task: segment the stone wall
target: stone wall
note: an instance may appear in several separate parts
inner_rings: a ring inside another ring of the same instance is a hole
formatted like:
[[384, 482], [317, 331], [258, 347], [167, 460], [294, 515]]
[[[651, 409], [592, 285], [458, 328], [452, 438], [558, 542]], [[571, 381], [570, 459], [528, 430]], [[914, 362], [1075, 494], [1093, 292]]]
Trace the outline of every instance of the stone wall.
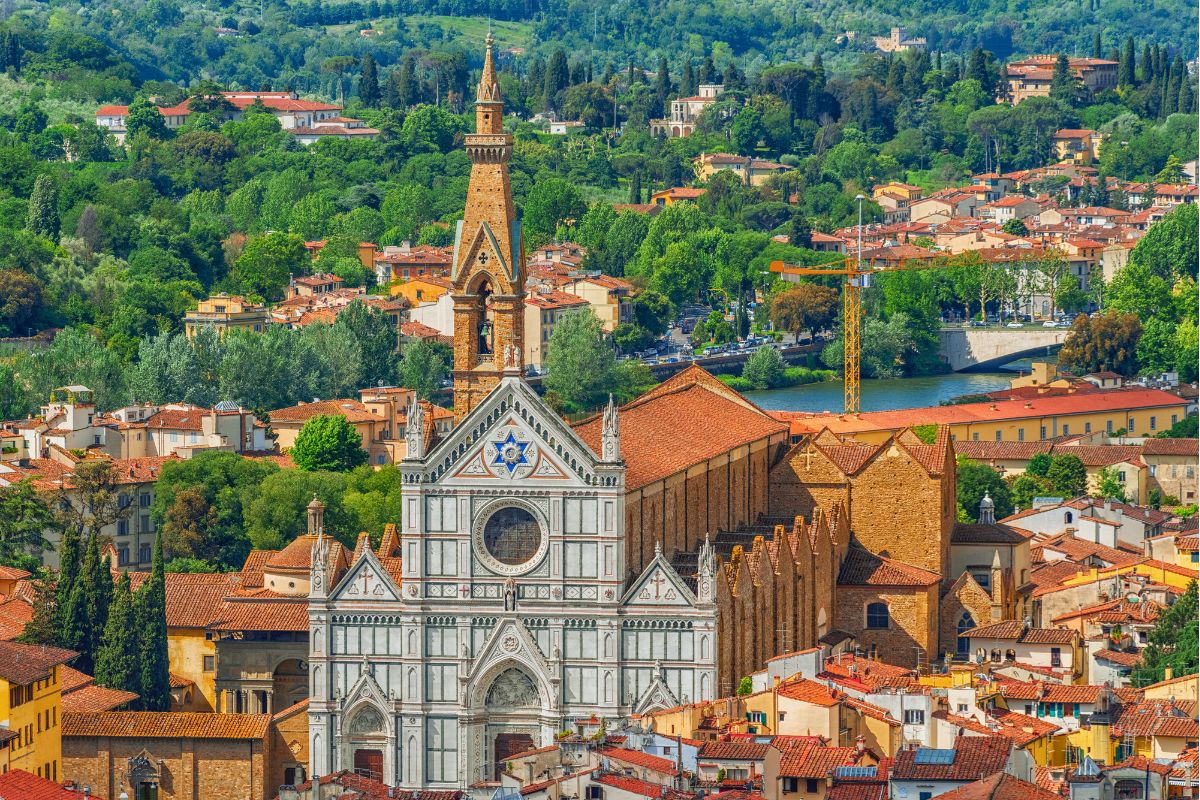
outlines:
[[[938, 654], [938, 586], [927, 587], [839, 586], [838, 591], [835, 618], [835, 627], [856, 633], [860, 644], [881, 659], [900, 666], [916, 667], [918, 662], [916, 647], [921, 647], [920, 661], [923, 665]], [[865, 623], [866, 606], [876, 602], [887, 603], [891, 622], [887, 629], [867, 629]]]

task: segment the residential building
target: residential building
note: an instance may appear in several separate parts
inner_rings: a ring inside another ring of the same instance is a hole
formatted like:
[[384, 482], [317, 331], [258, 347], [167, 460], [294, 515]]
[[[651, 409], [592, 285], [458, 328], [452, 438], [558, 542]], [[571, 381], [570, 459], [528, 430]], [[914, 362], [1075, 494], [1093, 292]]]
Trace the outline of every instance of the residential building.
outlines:
[[[447, 249], [425, 245], [412, 246], [406, 241], [397, 246], [385, 246], [381, 252], [374, 255], [372, 267], [375, 273], [377, 285], [387, 285], [394, 281], [407, 281], [417, 278], [448, 278], [453, 255]], [[413, 296], [407, 298], [415, 305]]]
[[557, 290], [579, 297], [585, 300], [599, 319], [605, 332], [610, 333], [620, 324], [631, 322], [633, 318], [632, 300], [635, 293], [633, 285], [625, 280], [598, 272], [571, 273], [563, 278], [554, 282]]
[[878, 36], [871, 38], [877, 50], [887, 53], [899, 53], [911, 50], [925, 50], [927, 46], [927, 41], [925, 37], [912, 37], [901, 27], [892, 27], [888, 36]]
[[296, 138], [299, 143], [306, 146], [312, 145], [319, 141], [330, 139], [361, 139], [372, 140], [378, 137], [380, 131], [367, 126], [361, 120], [342, 116], [322, 118], [317, 125], [305, 126], [299, 126], [288, 129], [289, 133]]
[[296, 297], [316, 297], [341, 290], [344, 286], [344, 279], [330, 273], [317, 273], [310, 276], [292, 277], [289, 282], [287, 296], [291, 298]]
[[1089, 129], [1061, 129], [1053, 134], [1052, 141], [1056, 158], [1060, 161], [1069, 161], [1073, 163], [1086, 165], [1098, 161], [1100, 148], [1103, 141], [1103, 135], [1097, 131]]
[[675, 187], [654, 192], [650, 195], [650, 202], [655, 205], [662, 206], [668, 206], [675, 202], [688, 201], [694, 201], [705, 193], [706, 189], [702, 188], [682, 187]]
[[1200, 452], [1200, 439], [1147, 438], [1142, 445], [1140, 457], [1148, 469], [1150, 489], [1159, 491], [1164, 498], [1171, 497], [1177, 498], [1181, 504], [1191, 504], [1197, 500], [1197, 462]]
[[6, 745], [7, 766], [9, 770], [20, 770], [57, 782], [69, 776], [62, 763], [61, 733], [62, 703], [61, 669], [78, 655], [75, 651], [41, 645], [31, 645], [5, 641], [0, 643], [0, 728], [8, 732], [0, 737]]
[[957, 217], [969, 217], [974, 215], [975, 208], [981, 203], [976, 193], [953, 189], [946, 189], [927, 196], [909, 201], [909, 219], [914, 222], [924, 222], [932, 224], [943, 223]]
[[891, 767], [889, 799], [896, 800], [903, 798], [931, 798], [964, 786], [1002, 772], [1030, 783], [1034, 777], [1034, 764], [1028, 752], [1015, 748], [1010, 738], [1002, 736], [964, 736], [955, 741], [952, 749], [920, 747], [899, 752]]
[[243, 330], [263, 333], [270, 321], [269, 313], [264, 305], [249, 302], [240, 296], [220, 293], [198, 302], [198, 307], [185, 313], [184, 324], [185, 334], [189, 339], [194, 337], [198, 331], [204, 328], [210, 328], [222, 335], [231, 330]]
[[706, 181], [719, 171], [731, 171], [738, 175], [747, 186], [764, 186], [772, 177], [781, 174], [790, 168], [785, 165], [750, 157], [724, 153], [706, 153], [697, 157], [693, 162], [697, 177], [700, 181]]
[[528, 294], [525, 298], [523, 363], [528, 367], [541, 368], [545, 360], [551, 336], [556, 325], [568, 312], [589, 307], [588, 300], [575, 294], [539, 287]]
[[435, 275], [431, 270], [429, 274], [408, 279], [390, 286], [389, 290], [392, 296], [404, 297], [413, 309], [435, 302], [443, 295], [450, 291], [451, 285], [448, 279]]
[[567, 135], [574, 132], [582, 132], [585, 127], [583, 121], [550, 121], [548, 130], [551, 135]]
[[724, 90], [724, 86], [716, 84], [700, 84], [697, 95], [672, 100], [670, 116], [664, 119], [650, 119], [650, 131], [652, 136], [670, 138], [689, 136], [693, 133], [699, 117], [704, 110], [715, 102]]
[[976, 627], [959, 635], [969, 640], [969, 651], [973, 659], [978, 663], [990, 662], [994, 666], [1007, 662], [1047, 669], [1066, 675], [1078, 676], [1083, 674], [1084, 668], [1081, 657], [1081, 642], [1078, 632], [1066, 629], [1033, 628], [1014, 619]]
[[981, 206], [977, 210], [978, 218], [990, 220], [1002, 225], [1007, 222], [1014, 220], [1023, 220], [1038, 214], [1042, 209], [1041, 204], [1034, 199], [1020, 195], [1007, 195], [1001, 198]]
[[[270, 412], [271, 425], [276, 435], [276, 445], [285, 452], [295, 445], [296, 439], [306, 422], [316, 416], [342, 416], [352, 425], [360, 436], [370, 464], [375, 466], [399, 462], [405, 455], [405, 424], [415, 395], [408, 389], [393, 387], [372, 387], [360, 391], [360, 399], [347, 398], [306, 403]], [[446, 432], [450, 425], [449, 411], [427, 404], [427, 409], [439, 431]]]
[[[1006, 70], [1008, 85], [1008, 100], [1014, 105], [1029, 97], [1049, 97], [1057, 55], [1037, 55], [1008, 63]], [[1117, 87], [1117, 62], [1104, 59], [1071, 57], [1068, 61], [1071, 74], [1090, 92], [1096, 92]]]

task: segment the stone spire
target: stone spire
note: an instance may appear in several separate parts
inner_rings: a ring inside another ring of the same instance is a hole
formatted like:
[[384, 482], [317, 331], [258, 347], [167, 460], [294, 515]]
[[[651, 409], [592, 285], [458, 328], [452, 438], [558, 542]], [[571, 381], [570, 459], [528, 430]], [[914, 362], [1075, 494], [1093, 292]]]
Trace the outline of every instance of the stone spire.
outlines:
[[707, 533], [699, 552], [698, 559], [697, 592], [697, 601], [704, 604], [715, 602], [715, 589], [716, 561], [715, 549], [711, 543]]
[[307, 532], [309, 536], [315, 536], [315, 540], [312, 546], [310, 558], [310, 578], [309, 597], [322, 598], [327, 597], [328, 591], [328, 558], [329, 544], [323, 532], [323, 521], [324, 505], [319, 501], [314, 493], [313, 499], [307, 506], [308, 515], [307, 526]]
[[497, 74], [494, 66], [493, 49], [494, 38], [489, 30], [485, 42], [485, 57], [477, 94], [477, 103], [498, 103], [502, 102]]
[[405, 460], [418, 460], [424, 457], [425, 429], [425, 412], [414, 392], [406, 417], [405, 434], [406, 449]]
[[620, 448], [619, 415], [612, 393], [610, 393], [608, 403], [603, 413], [601, 459], [606, 462], [617, 462], [621, 460]]

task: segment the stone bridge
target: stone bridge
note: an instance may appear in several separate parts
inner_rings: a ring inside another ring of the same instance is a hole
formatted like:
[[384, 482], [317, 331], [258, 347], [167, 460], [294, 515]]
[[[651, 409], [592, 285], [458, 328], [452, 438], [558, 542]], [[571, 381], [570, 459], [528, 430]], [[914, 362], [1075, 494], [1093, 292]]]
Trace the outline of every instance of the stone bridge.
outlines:
[[1043, 356], [1060, 347], [1069, 333], [1069, 329], [1030, 327], [1018, 329], [998, 328], [943, 328], [940, 332], [940, 349], [942, 358], [954, 372], [973, 370], [993, 370], [1009, 362], [1029, 357]]

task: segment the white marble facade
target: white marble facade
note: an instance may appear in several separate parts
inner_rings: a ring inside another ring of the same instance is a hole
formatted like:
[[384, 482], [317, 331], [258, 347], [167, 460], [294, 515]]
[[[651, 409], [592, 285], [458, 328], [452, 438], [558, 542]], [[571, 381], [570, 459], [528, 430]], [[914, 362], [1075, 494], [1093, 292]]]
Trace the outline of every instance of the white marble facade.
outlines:
[[549, 743], [575, 719], [614, 719], [636, 712], [714, 698], [716, 623], [712, 553], [706, 547], [694, 593], [660, 553], [640, 575], [628, 577], [625, 563], [623, 462], [615, 408], [607, 410], [601, 456], [596, 455], [518, 376], [510, 375], [446, 437], [424, 454], [421, 411], [410, 412], [401, 533], [402, 582], [398, 586], [373, 552], [366, 552], [330, 587], [322, 558], [315, 558], [310, 599], [310, 773], [317, 776], [348, 768], [378, 775], [386, 783], [409, 788], [457, 788], [495, 779], [505, 756]]

